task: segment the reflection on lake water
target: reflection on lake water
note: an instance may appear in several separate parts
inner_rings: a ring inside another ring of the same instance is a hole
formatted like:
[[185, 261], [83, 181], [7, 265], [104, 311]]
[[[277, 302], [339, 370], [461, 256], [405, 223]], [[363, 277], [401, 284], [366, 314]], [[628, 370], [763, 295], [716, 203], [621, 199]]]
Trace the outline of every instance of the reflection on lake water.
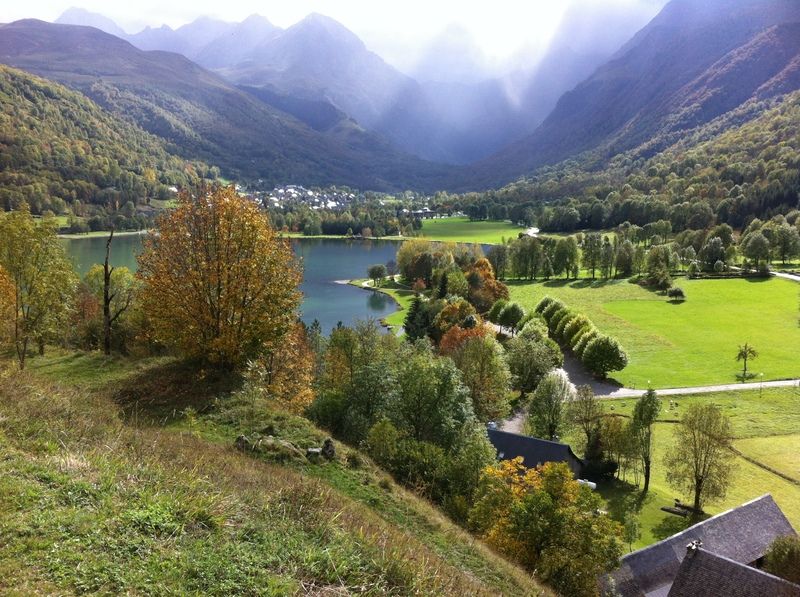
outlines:
[[[315, 319], [319, 321], [326, 334], [339, 322], [351, 326], [356, 320], [368, 318], [380, 319], [395, 311], [396, 305], [390, 297], [339, 283], [343, 280], [366, 277], [367, 268], [371, 265], [395, 259], [399, 241], [366, 241], [338, 239], [291, 239], [294, 252], [301, 260], [305, 272], [301, 288], [304, 298], [301, 308], [302, 319], [309, 324]], [[80, 274], [84, 275], [92, 265], [104, 261], [106, 237], [88, 237], [63, 240]], [[119, 235], [114, 238], [110, 262], [115, 266], [136, 270], [136, 256], [142, 249], [142, 238], [138, 235]]]

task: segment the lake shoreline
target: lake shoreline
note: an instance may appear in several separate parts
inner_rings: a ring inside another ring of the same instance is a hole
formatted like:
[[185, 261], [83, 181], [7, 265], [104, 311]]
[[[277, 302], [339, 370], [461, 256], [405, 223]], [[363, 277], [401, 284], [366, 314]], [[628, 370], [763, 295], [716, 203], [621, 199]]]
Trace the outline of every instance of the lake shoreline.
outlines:
[[[73, 233], [57, 234], [58, 238], [69, 240], [76, 240], [93, 238], [108, 237], [111, 231], [92, 231], [94, 232], [82, 233]], [[153, 231], [150, 228], [145, 230], [133, 231], [115, 231], [113, 235], [116, 237], [143, 236], [148, 234]]]

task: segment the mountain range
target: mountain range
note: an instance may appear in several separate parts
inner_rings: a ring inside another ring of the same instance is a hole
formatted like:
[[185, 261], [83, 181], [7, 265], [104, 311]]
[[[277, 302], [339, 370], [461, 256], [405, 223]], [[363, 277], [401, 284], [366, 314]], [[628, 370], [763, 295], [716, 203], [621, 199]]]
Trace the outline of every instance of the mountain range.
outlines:
[[75, 88], [112, 113], [166, 140], [174, 153], [220, 166], [232, 176], [259, 179], [265, 184], [307, 180], [309, 184], [323, 184], [334, 181], [359, 187], [380, 190], [400, 188], [431, 188], [448, 173], [447, 168], [404, 154], [379, 137], [364, 130], [350, 119], [343, 118], [322, 132], [315, 130], [288, 114], [278, 110], [178, 54], [158, 51], [144, 52], [125, 41], [94, 28], [52, 24], [34, 20], [22, 20], [0, 27], [0, 61]]
[[[434, 43], [440, 58], [421, 62], [414, 78], [387, 63], [340, 23], [317, 13], [284, 30], [255, 15], [238, 24], [202, 18], [174, 30], [164, 26], [129, 35], [100, 15], [70, 9], [58, 20], [83, 26], [25, 20], [0, 27], [0, 61], [74, 87], [118, 117], [166, 140], [173, 154], [218, 165], [230, 175], [263, 182], [336, 183], [377, 190], [475, 190], [494, 188], [570, 159], [598, 169], [619, 153], [647, 158], [704, 125], [753, 100], [767, 99], [800, 88], [800, 4], [794, 0], [673, 0], [634, 35], [638, 16], [568, 14], [543, 60], [505, 75], [486, 79], [481, 56], [463, 31], [452, 30]], [[465, 64], [475, 64], [472, 78], [460, 70]], [[444, 69], [452, 76], [436, 76]]]
[[[56, 23], [94, 26], [128, 41], [140, 49], [176, 52], [217, 73], [233, 84], [264, 88], [271, 94], [327, 103], [406, 152], [428, 160], [454, 164], [466, 164], [488, 156], [535, 129], [562, 94], [583, 79], [643, 24], [641, 16], [625, 18], [622, 10], [614, 15], [617, 28], [594, 27], [577, 14], [568, 15], [555, 37], [554, 46], [539, 65], [534, 60], [510, 73], [493, 73], [469, 32], [451, 26], [429, 45], [409, 76], [386, 62], [343, 25], [325, 15], [313, 14], [284, 30], [255, 14], [240, 23], [228, 23], [203, 17], [174, 30], [166, 26], [145, 29], [133, 35], [121, 34], [118, 26], [103, 17], [78, 9], [69, 9]], [[574, 51], [570, 34], [573, 24], [603, 49]]]

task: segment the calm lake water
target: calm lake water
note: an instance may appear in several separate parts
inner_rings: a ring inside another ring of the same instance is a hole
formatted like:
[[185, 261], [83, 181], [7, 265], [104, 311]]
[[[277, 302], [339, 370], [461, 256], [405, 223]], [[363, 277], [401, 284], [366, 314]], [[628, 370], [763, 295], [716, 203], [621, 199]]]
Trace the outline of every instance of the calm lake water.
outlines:
[[[394, 312], [396, 308], [394, 301], [386, 296], [337, 283], [337, 281], [366, 277], [367, 268], [373, 264], [384, 263], [395, 258], [400, 241], [353, 241], [333, 239], [292, 239], [291, 244], [297, 256], [303, 261], [304, 280], [301, 286], [304, 298], [301, 308], [302, 319], [309, 324], [316, 318], [327, 334], [340, 321], [347, 326], [353, 324], [356, 320], [370, 318], [379, 319]], [[106, 239], [102, 236], [85, 238], [63, 240], [78, 272], [83, 276], [94, 263], [103, 263]], [[114, 266], [136, 270], [136, 256], [142, 249], [142, 238], [138, 235], [116, 236], [112, 246], [111, 261]]]

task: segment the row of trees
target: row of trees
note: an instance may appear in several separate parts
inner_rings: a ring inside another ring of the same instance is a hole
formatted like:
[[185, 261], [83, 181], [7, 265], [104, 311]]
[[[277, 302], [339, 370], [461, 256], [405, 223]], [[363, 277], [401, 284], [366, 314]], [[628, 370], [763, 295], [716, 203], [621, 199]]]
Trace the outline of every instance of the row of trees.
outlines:
[[585, 315], [570, 308], [558, 299], [546, 296], [536, 305], [535, 312], [541, 315], [548, 328], [551, 337], [574, 352], [591, 372], [604, 379], [610, 371], [619, 371], [625, 368], [628, 362], [627, 354], [616, 339], [601, 333]]

